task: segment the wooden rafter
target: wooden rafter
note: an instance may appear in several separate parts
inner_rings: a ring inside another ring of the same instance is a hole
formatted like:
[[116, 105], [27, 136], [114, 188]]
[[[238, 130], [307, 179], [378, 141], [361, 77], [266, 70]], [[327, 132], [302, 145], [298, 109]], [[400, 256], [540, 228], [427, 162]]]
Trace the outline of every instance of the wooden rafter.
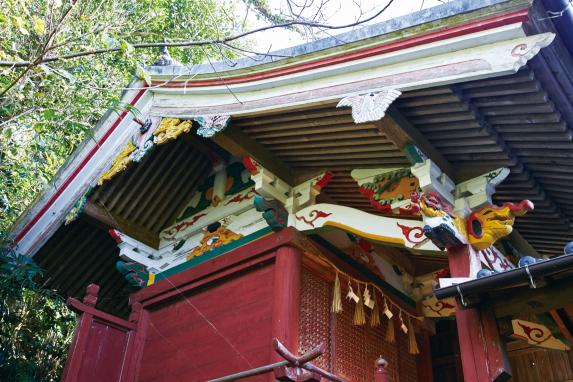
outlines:
[[391, 106], [388, 110], [387, 116], [381, 120], [376, 124], [378, 129], [384, 133], [388, 139], [394, 143], [400, 150], [404, 150], [407, 144], [414, 144], [426, 155], [440, 167], [450, 178], [455, 179], [454, 168], [444, 156], [425, 138], [423, 134], [410, 123], [400, 112], [397, 108]]
[[249, 156], [253, 158], [264, 167], [268, 169], [289, 184], [294, 185], [294, 179], [291, 169], [262, 145], [254, 140], [237, 128], [231, 127], [215, 135], [212, 139], [215, 143], [228, 152], [238, 158], [242, 158]]
[[125, 219], [117, 215], [115, 215], [101, 206], [91, 201], [88, 201], [84, 209], [84, 213], [96, 221], [108, 227], [117, 229], [139, 241], [152, 247], [157, 248], [159, 244], [159, 236], [141, 227], [137, 226]]

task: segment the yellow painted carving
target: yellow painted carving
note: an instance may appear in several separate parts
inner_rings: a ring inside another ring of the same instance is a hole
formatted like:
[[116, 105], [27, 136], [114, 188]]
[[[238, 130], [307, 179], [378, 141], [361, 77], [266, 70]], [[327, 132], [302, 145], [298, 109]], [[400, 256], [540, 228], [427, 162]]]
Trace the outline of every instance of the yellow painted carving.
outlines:
[[465, 238], [466, 234], [466, 225], [464, 219], [456, 213], [454, 212], [438, 198], [432, 196], [428, 193], [426, 198], [420, 198], [419, 204], [422, 214], [428, 217], [442, 217], [448, 214], [451, 216], [453, 215], [453, 221], [456, 228]]
[[187, 260], [190, 260], [195, 257], [201, 255], [210, 250], [221, 246], [229, 243], [235, 240], [240, 239], [243, 235], [235, 233], [232, 231], [221, 226], [215, 231], [211, 232], [206, 231], [203, 238], [201, 240], [199, 246], [195, 247], [187, 257]]
[[502, 207], [492, 206], [488, 206], [472, 213], [467, 219], [467, 223], [468, 239], [471, 245], [477, 250], [483, 250], [488, 248], [498, 240], [508, 235], [512, 232], [515, 219], [516, 216], [521, 216], [533, 209], [533, 204], [526, 200], [516, 204], [506, 202]]
[[161, 121], [157, 129], [153, 132], [154, 138], [154, 144], [160, 145], [165, 143], [176, 138], [183, 133], [189, 132], [192, 126], [192, 121], [186, 120], [187, 121], [182, 121], [176, 118], [165, 118], [161, 120]]
[[123, 172], [132, 161], [130, 154], [137, 148], [130, 141], [122, 150], [114, 160], [109, 170], [108, 170], [101, 175], [98, 181], [98, 185], [102, 185], [103, 183], [111, 179], [119, 173]]

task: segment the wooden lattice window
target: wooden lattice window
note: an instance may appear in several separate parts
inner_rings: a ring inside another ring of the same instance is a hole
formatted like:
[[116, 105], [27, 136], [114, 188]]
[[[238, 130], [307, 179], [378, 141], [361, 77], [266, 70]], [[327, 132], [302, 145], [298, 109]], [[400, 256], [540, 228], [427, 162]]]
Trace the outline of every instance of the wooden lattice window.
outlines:
[[381, 355], [389, 362], [390, 381], [398, 381], [413, 382], [417, 380], [416, 371], [416, 357], [408, 353], [407, 337], [399, 333], [395, 335], [396, 343], [389, 343], [384, 339], [387, 328], [387, 321], [383, 319], [382, 325], [373, 329], [367, 324], [363, 326], [357, 326], [352, 323], [352, 319], [354, 312], [354, 304], [346, 300], [343, 303], [343, 312], [339, 314], [334, 314], [330, 312], [333, 285], [331, 281], [326, 280], [310, 269], [304, 268], [302, 273], [299, 344], [299, 354], [307, 351], [323, 342], [327, 344], [327, 351], [321, 358], [316, 361], [317, 366], [323, 368], [354, 382], [373, 382], [374, 362]]

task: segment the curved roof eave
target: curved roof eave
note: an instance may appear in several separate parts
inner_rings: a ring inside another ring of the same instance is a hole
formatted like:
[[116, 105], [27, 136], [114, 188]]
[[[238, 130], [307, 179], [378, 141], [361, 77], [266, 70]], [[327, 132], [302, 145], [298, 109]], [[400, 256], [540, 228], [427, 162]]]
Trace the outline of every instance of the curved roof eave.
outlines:
[[221, 77], [227, 77], [271, 69], [280, 66], [284, 66], [347, 52], [383, 42], [399, 40], [419, 34], [470, 21], [474, 21], [484, 17], [491, 17], [493, 14], [528, 8], [531, 4], [531, 0], [455, 0], [440, 5], [371, 25], [330, 37], [284, 49], [278, 50], [252, 57], [245, 57], [234, 60], [232, 68], [227, 61], [220, 61], [189, 66], [180, 64], [164, 66], [147, 66], [146, 71], [155, 79], [171, 79], [176, 76], [178, 80], [210, 78], [214, 75]]

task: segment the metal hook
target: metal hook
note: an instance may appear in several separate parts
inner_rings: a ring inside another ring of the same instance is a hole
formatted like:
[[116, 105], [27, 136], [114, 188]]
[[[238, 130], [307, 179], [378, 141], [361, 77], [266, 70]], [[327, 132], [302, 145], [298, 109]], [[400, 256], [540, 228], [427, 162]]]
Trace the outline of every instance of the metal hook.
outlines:
[[525, 265], [525, 269], [527, 274], [529, 278], [530, 286], [531, 288], [536, 289], [536, 285], [531, 274], [529, 269], [529, 265]]
[[456, 285], [456, 288], [460, 297], [460, 301], [462, 305], [462, 306], [466, 307], [467, 305], [466, 301], [465, 301], [459, 285]]

